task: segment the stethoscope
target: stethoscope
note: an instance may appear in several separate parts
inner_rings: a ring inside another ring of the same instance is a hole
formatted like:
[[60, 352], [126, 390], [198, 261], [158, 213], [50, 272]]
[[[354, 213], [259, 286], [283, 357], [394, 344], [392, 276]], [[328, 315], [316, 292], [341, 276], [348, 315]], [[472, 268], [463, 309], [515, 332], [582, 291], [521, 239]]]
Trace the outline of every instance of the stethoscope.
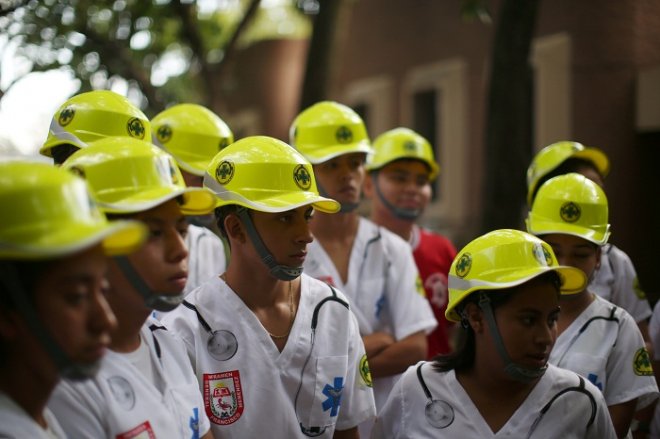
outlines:
[[316, 437], [322, 435], [326, 430], [327, 426], [317, 426], [307, 427], [303, 425], [298, 414], [298, 399], [302, 386], [304, 373], [312, 354], [315, 341], [315, 337], [319, 313], [324, 304], [333, 302], [341, 305], [348, 310], [350, 310], [349, 304], [345, 301], [337, 296], [336, 291], [329, 283], [328, 285], [333, 295], [323, 298], [315, 307], [312, 315], [311, 328], [311, 339], [309, 351], [301, 369], [300, 377], [298, 386], [294, 400], [294, 408], [297, 420], [299, 424], [302, 433], [309, 437]]
[[[335, 302], [350, 310], [349, 304], [345, 301], [337, 296], [336, 290], [332, 286], [328, 285], [333, 295], [324, 298], [316, 304], [312, 314], [311, 327], [311, 339], [309, 351], [301, 369], [299, 383], [294, 400], [294, 408], [299, 425], [302, 433], [310, 437], [314, 437], [322, 435], [326, 431], [326, 426], [317, 426], [307, 427], [303, 425], [298, 414], [298, 399], [302, 386], [304, 373], [311, 357], [315, 343], [315, 335], [319, 317], [319, 313], [324, 304]], [[182, 305], [195, 312], [199, 322], [206, 332], [211, 335], [207, 343], [207, 350], [212, 357], [220, 361], [226, 361], [232, 358], [236, 354], [238, 347], [238, 343], [235, 336], [232, 332], [225, 330], [213, 330], [194, 305], [184, 299]]]
[[[425, 418], [430, 425], [435, 428], [442, 429], [451, 425], [454, 419], [454, 411], [452, 406], [445, 401], [434, 399], [423, 377], [421, 368], [425, 363], [421, 363], [416, 370], [418, 380], [428, 401], [425, 407]], [[539, 414], [532, 424], [526, 438], [529, 439], [534, 432], [545, 415], [549, 411], [553, 404], [558, 398], [567, 393], [573, 391], [583, 394], [588, 397], [591, 407], [591, 413], [585, 429], [589, 429], [594, 422], [597, 411], [597, 406], [595, 398], [585, 387], [584, 377], [578, 376], [579, 380], [579, 385], [570, 387], [563, 389], [553, 396], [550, 400], [541, 410]]]

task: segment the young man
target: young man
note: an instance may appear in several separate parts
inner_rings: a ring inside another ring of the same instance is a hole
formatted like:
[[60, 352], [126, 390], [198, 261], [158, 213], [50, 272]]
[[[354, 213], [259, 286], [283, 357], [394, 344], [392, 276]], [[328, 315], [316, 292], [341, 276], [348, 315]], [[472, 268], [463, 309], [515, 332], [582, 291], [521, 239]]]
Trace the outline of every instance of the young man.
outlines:
[[[177, 104], [163, 111], [154, 117], [151, 122], [154, 144], [171, 154], [177, 163], [188, 187], [202, 187], [204, 174], [211, 160], [218, 152], [234, 141], [233, 134], [227, 125], [214, 113], [201, 105], [193, 104]], [[186, 243], [189, 253], [189, 275], [184, 292], [188, 293], [208, 279], [225, 271], [227, 260], [222, 240], [212, 231], [214, 227], [212, 214], [188, 218], [190, 223], [186, 237]]]
[[[365, 174], [365, 158], [372, 150], [363, 121], [353, 110], [341, 104], [327, 101], [315, 104], [298, 115], [291, 127], [291, 142], [314, 166], [321, 194], [337, 200], [342, 205], [338, 215], [317, 214], [310, 225], [315, 241], [310, 245], [308, 257], [305, 261], [305, 272], [338, 288], [347, 294], [358, 320], [374, 380], [374, 392], [377, 409], [385, 401], [393, 384], [407, 367], [425, 358], [427, 354], [426, 334], [432, 331], [437, 324], [424, 293], [409, 245], [397, 235], [360, 216], [357, 211]], [[360, 427], [361, 436], [368, 437], [371, 423]]]
[[358, 438], [357, 425], [366, 420], [373, 420], [375, 413], [369, 370], [357, 323], [342, 292], [301, 273], [311, 236], [309, 222], [316, 212], [335, 213], [339, 207], [335, 201], [319, 196], [311, 165], [289, 145], [269, 137], [245, 137], [222, 150], [211, 162], [203, 184], [218, 196], [216, 215], [220, 228], [230, 244], [232, 255], [225, 273], [210, 280], [187, 296], [183, 306], [163, 318], [165, 324], [183, 338], [196, 371], [206, 410], [216, 437], [232, 439], [273, 437], [290, 438], [320, 437], [327, 438]]
[[142, 112], [123, 96], [108, 90], [96, 90], [75, 95], [63, 103], [52, 118], [47, 139], [42, 146], [39, 152], [44, 156], [53, 158], [55, 165], [60, 165], [72, 154], [79, 149], [85, 147], [91, 142], [110, 136], [123, 136], [147, 141], [151, 141], [151, 132], [149, 120]]
[[107, 298], [118, 322], [109, 351], [96, 378], [85, 383], [62, 382], [55, 392], [48, 407], [59, 417], [69, 437], [95, 437], [132, 438], [141, 435], [160, 438], [211, 437], [209, 422], [202, 410], [202, 401], [193, 371], [182, 343], [149, 315], [154, 311], [168, 312], [181, 303], [187, 278], [187, 252], [184, 242], [187, 226], [185, 215], [209, 213], [215, 204], [212, 193], [200, 188], [187, 188], [180, 172], [171, 156], [150, 143], [124, 137], [110, 137], [95, 142], [75, 153], [63, 164], [64, 168], [85, 177], [99, 205], [108, 215], [138, 219], [149, 227], [149, 239], [139, 251], [125, 258], [115, 258], [109, 265]]
[[89, 195], [85, 182], [69, 173], [46, 164], [21, 162], [0, 163], [0, 202], [5, 208], [0, 216], [0, 437], [50, 439], [67, 437], [46, 405], [52, 391], [60, 379], [85, 380], [94, 376], [110, 342], [110, 333], [116, 326], [116, 320], [105, 299], [107, 255], [119, 255], [131, 252], [138, 248], [146, 237], [146, 228], [139, 223], [115, 222], [109, 223]]
[[381, 134], [373, 141], [374, 154], [368, 159], [366, 168], [368, 172], [364, 185], [365, 195], [371, 199], [371, 221], [397, 234], [409, 243], [426, 292], [426, 296], [438, 322], [437, 328], [427, 336], [428, 348], [427, 358], [431, 359], [439, 354], [446, 354], [450, 352], [450, 332], [453, 325], [444, 316], [447, 303], [447, 278], [450, 266], [456, 254], [456, 250], [453, 245], [446, 237], [418, 226], [416, 222], [427, 206], [431, 197], [431, 182], [438, 176], [439, 168], [434, 159], [433, 149], [429, 142], [417, 133], [407, 128], [397, 128]]

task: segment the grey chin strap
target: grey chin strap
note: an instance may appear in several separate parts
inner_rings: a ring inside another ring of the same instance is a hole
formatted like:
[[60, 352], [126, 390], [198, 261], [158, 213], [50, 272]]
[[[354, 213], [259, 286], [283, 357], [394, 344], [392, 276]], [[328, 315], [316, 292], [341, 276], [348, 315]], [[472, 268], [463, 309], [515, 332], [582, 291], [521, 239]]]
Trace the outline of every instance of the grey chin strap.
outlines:
[[400, 208], [395, 206], [386, 199], [382, 193], [379, 185], [378, 176], [379, 175], [378, 171], [373, 171], [372, 176], [377, 195], [383, 204], [391, 211], [393, 215], [400, 219], [409, 221], [413, 221], [417, 219], [422, 213], [422, 209], [408, 209]]
[[262, 260], [269, 269], [271, 274], [278, 279], [285, 281], [289, 281], [297, 278], [302, 274], [303, 268], [302, 266], [293, 268], [282, 264], [278, 264], [274, 257], [265, 246], [256, 229], [251, 219], [247, 208], [239, 207], [236, 212], [239, 218], [246, 227], [248, 235]]
[[126, 256], [119, 256], [114, 258], [120, 269], [129, 282], [138, 292], [143, 298], [147, 307], [154, 310], [162, 312], [167, 312], [171, 311], [180, 305], [184, 299], [184, 295], [183, 291], [175, 295], [169, 295], [155, 292], [151, 289], [137, 272]]
[[490, 298], [486, 294], [481, 293], [479, 298], [478, 305], [483, 311], [490, 331], [495, 343], [496, 348], [505, 365], [505, 372], [512, 378], [517, 381], [524, 383], [529, 383], [541, 377], [547, 369], [547, 365], [543, 367], [535, 369], [527, 368], [512, 362], [505, 348], [495, 320]]
[[11, 296], [19, 312], [25, 320], [29, 328], [39, 341], [44, 349], [55, 365], [61, 377], [75, 381], [85, 380], [94, 377], [100, 366], [100, 361], [87, 364], [72, 361], [69, 357], [44, 326], [38, 317], [34, 308], [29, 302], [27, 298], [27, 292], [19, 280], [16, 272], [14, 266], [6, 266], [4, 270], [0, 270], [0, 280]]
[[[340, 203], [340, 210], [336, 213], [349, 213], [355, 211], [359, 207], [359, 203]], [[317, 180], [317, 189], [320, 196], [328, 198], [332, 198], [323, 188]]]

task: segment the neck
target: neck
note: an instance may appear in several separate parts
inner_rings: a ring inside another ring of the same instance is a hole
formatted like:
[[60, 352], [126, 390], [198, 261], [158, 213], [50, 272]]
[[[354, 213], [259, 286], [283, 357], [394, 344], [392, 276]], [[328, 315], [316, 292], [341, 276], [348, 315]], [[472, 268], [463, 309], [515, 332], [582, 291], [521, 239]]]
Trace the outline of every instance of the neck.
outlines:
[[8, 357], [6, 367], [2, 368], [0, 375], [0, 391], [4, 392], [32, 418], [36, 422], [43, 428], [48, 428], [44, 415], [44, 411], [52, 391], [55, 387], [59, 379], [57, 375], [53, 370], [45, 371], [43, 366], [36, 367], [30, 362], [20, 362]]
[[[243, 264], [233, 264], [230, 262], [226, 272], [221, 276], [227, 284], [241, 299], [251, 310], [271, 307], [277, 303], [289, 300], [289, 281], [280, 280], [274, 277], [269, 273], [254, 273], [258, 270], [250, 270]], [[300, 277], [291, 281], [291, 288], [296, 289], [300, 281]]]
[[148, 308], [144, 308], [144, 311], [130, 315], [115, 312], [118, 323], [115, 330], [111, 333], [111, 343], [109, 347], [113, 352], [126, 353], [132, 352], [139, 348], [140, 344], [140, 333], [141, 329], [151, 312]]
[[329, 214], [320, 212], [316, 212], [313, 219], [310, 224], [310, 228], [315, 238], [321, 241], [326, 240], [335, 240], [339, 239], [344, 240], [349, 236], [351, 241], [357, 232], [359, 225], [359, 214], [356, 212]]
[[398, 235], [406, 241], [409, 242], [412, 235], [413, 228], [415, 224], [414, 221], [400, 219], [389, 213], [380, 213], [373, 209], [370, 219], [375, 223]]
[[492, 364], [487, 363], [482, 367], [475, 366], [480, 363], [476, 360], [474, 368], [456, 373], [457, 379], [470, 395], [474, 399], [475, 394], [479, 394], [478, 398], [482, 399], [490, 397], [495, 398], [501, 398], [501, 395], [508, 395], [513, 399], [520, 395], [527, 395], [536, 384], [538, 380], [527, 383], [520, 382], [512, 379], [503, 379], [501, 375], [505, 374], [503, 364], [501, 368], [501, 373], [502, 374], [494, 374]]
[[561, 296], [560, 303], [561, 312], [559, 318], [559, 326], [560, 332], [572, 323], [591, 303], [595, 298], [594, 294], [586, 290], [574, 295]]

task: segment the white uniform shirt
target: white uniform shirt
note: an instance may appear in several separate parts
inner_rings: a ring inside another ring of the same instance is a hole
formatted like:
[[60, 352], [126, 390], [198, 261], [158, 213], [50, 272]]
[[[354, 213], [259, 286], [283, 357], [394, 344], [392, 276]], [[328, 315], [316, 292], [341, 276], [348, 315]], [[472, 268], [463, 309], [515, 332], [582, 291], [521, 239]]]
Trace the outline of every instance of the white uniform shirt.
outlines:
[[[515, 438], [564, 439], [579, 438], [608, 439], [616, 437], [605, 402], [598, 389], [586, 380], [582, 379], [584, 389], [592, 397], [578, 391], [568, 391], [555, 400], [540, 419], [542, 409], [563, 389], [580, 386], [580, 378], [577, 374], [550, 365], [544, 374], [520, 406], [498, 432], [493, 432], [457, 379], [454, 371], [440, 372], [433, 370], [431, 362], [422, 362], [422, 376], [433, 400], [441, 401], [434, 404], [440, 428], [433, 427], [427, 420], [425, 413], [429, 400], [417, 376], [417, 366], [411, 366], [395, 386], [386, 404], [379, 412], [377, 421], [372, 432], [372, 439], [405, 439], [437, 438], [460, 439]], [[591, 398], [595, 403], [594, 421], [585, 433], [592, 411]]]
[[654, 378], [649, 356], [639, 329], [631, 316], [624, 310], [595, 295], [595, 300], [559, 335], [549, 358], [549, 362], [557, 366], [579, 373], [598, 387], [603, 393], [608, 406], [618, 404], [638, 398], [637, 406], [638, 410], [650, 404], [658, 395], [658, 389]]
[[[215, 438], [240, 439], [273, 437], [290, 439], [307, 437], [301, 432], [300, 423], [307, 427], [327, 427], [321, 438], [331, 438], [335, 429], [340, 430], [350, 429], [365, 420], [376, 418], [369, 373], [364, 364], [366, 357], [355, 318], [347, 307], [333, 300], [325, 302], [319, 310], [315, 338], [312, 352], [312, 320], [315, 307], [333, 294], [329, 286], [303, 274], [301, 278], [301, 297], [296, 317], [284, 349], [280, 352], [259, 320], [221, 278], [212, 279], [190, 294], [183, 305], [164, 317], [165, 324], [183, 338], [195, 368]], [[345, 301], [344, 295], [337, 291], [337, 297]]]
[[49, 429], [44, 429], [5, 393], [0, 392], [0, 438], [22, 439], [26, 438], [35, 439], [64, 439], [67, 437], [51, 412], [47, 409], [44, 410], [44, 417]]
[[600, 268], [595, 272], [595, 276], [589, 285], [589, 290], [624, 309], [634, 318], [635, 322], [640, 322], [649, 318], [653, 312], [643, 291], [640, 287], [635, 269], [628, 255], [614, 245], [609, 244], [602, 247]]
[[[386, 332], [393, 335], [396, 340], [400, 340], [416, 332], [423, 331], [428, 335], [438, 324], [426, 298], [409, 244], [398, 236], [387, 230], [364, 218], [360, 218], [359, 228], [352, 248], [349, 262], [348, 281], [344, 284], [334, 264], [317, 240], [308, 245], [308, 254], [304, 266], [304, 272], [311, 276], [334, 285], [346, 294], [350, 301], [352, 309], [358, 320], [361, 335], [365, 336], [378, 331]], [[374, 393], [377, 409], [384, 404], [392, 387], [401, 374], [374, 379]]]
[[188, 227], [188, 233], [185, 240], [185, 243], [189, 253], [188, 268], [188, 278], [184, 290], [186, 294], [196, 288], [210, 278], [225, 272], [227, 262], [224, 248], [222, 240], [215, 234], [207, 228], [190, 224]]
[[101, 369], [94, 379], [83, 382], [62, 381], [57, 387], [49, 402], [49, 407], [57, 417], [65, 431], [71, 438], [107, 438], [126, 439], [139, 437], [164, 439], [199, 438], [210, 429], [209, 421], [203, 410], [203, 403], [194, 374], [182, 342], [156, 321], [149, 319], [141, 329], [142, 342], [148, 343], [152, 360], [156, 366], [157, 377], [161, 390], [155, 386], [121, 354], [109, 351], [103, 359]]

